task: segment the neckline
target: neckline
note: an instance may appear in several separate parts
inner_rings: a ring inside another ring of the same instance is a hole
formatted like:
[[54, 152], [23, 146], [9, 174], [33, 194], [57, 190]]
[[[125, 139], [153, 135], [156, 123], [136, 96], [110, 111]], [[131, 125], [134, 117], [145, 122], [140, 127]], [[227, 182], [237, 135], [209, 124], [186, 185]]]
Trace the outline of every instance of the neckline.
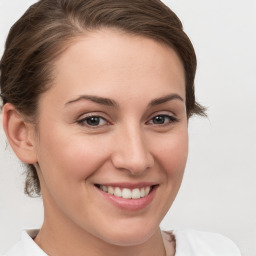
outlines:
[[175, 256], [176, 254], [176, 238], [173, 232], [171, 231], [162, 231], [162, 236], [165, 248], [166, 254], [166, 256]]
[[[173, 232], [174, 231], [161, 231], [163, 241], [166, 253], [166, 256], [175, 256], [176, 254], [176, 238]], [[44, 253], [45, 253], [34, 241], [35, 237], [36, 237], [40, 230], [41, 229], [32, 229], [30, 230], [25, 230], [26, 235], [31, 239], [35, 246], [39, 249]]]

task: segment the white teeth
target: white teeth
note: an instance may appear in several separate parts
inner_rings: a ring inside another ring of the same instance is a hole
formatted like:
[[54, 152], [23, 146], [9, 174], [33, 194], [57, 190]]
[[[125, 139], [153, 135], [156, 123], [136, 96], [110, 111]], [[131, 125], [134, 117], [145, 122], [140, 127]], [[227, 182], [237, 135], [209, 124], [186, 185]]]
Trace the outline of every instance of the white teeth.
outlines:
[[114, 191], [114, 195], [118, 197], [122, 197], [122, 192], [120, 188], [118, 187], [116, 187]]
[[143, 188], [142, 187], [140, 193], [141, 197], [144, 197], [145, 195], [145, 189]]
[[140, 191], [137, 187], [136, 189], [133, 189], [132, 192], [132, 197], [133, 199], [137, 199], [140, 198]]
[[118, 187], [106, 186], [104, 186], [100, 185], [100, 189], [105, 192], [115, 196], [124, 198], [125, 199], [137, 199], [142, 198], [148, 195], [151, 189], [151, 187], [149, 186], [142, 188], [137, 188], [133, 189], [125, 188], [122, 189]]
[[109, 186], [108, 187], [108, 193], [113, 195], [114, 194], [114, 190], [113, 187]]
[[145, 196], [149, 194], [150, 190], [150, 187], [146, 187], [145, 190]]
[[124, 188], [122, 191], [122, 197], [126, 199], [131, 199], [132, 197], [132, 191], [130, 189]]

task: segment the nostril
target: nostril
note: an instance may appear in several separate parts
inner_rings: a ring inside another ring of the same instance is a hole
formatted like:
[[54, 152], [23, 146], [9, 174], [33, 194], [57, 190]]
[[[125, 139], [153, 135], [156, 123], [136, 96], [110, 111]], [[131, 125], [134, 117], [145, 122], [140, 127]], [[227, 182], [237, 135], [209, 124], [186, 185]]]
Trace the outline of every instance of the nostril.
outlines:
[[116, 143], [113, 149], [112, 158], [112, 162], [115, 167], [120, 170], [124, 170], [128, 171], [133, 175], [139, 175], [144, 172], [150, 169], [154, 164], [154, 159], [150, 152], [146, 142], [141, 133], [132, 126], [130, 134], [123, 134], [122, 138], [116, 138], [120, 139], [120, 143]]

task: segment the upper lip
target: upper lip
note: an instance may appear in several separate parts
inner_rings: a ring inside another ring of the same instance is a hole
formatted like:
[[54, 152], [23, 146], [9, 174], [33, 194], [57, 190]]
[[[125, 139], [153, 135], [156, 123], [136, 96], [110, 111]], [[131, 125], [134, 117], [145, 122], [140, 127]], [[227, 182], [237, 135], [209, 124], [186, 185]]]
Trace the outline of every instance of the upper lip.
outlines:
[[149, 187], [153, 186], [158, 185], [157, 183], [149, 182], [133, 183], [127, 183], [124, 182], [120, 183], [99, 183], [94, 185], [107, 186], [109, 186], [123, 188], [127, 188], [132, 189], [137, 188], [141, 188], [151, 186]]

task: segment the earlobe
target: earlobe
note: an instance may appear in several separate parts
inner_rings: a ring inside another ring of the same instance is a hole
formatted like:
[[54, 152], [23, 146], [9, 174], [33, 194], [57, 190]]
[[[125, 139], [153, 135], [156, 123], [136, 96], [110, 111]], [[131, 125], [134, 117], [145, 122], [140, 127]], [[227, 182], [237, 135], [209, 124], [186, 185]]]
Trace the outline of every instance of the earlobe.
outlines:
[[32, 124], [25, 121], [23, 117], [16, 109], [12, 104], [6, 103], [3, 108], [3, 127], [8, 140], [13, 150], [19, 159], [23, 162], [28, 164], [32, 164], [37, 162], [35, 147], [35, 143], [34, 133], [33, 129], [34, 129]]

